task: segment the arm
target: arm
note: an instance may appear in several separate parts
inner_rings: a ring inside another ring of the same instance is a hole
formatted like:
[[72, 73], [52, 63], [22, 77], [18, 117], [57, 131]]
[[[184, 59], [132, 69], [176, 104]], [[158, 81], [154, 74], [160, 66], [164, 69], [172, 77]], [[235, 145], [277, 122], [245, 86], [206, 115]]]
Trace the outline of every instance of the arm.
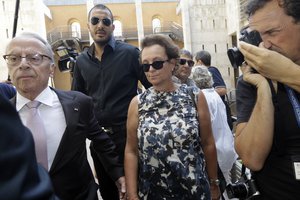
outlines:
[[300, 67], [299, 63], [294, 63], [293, 61], [279, 53], [267, 49], [263, 47], [263, 43], [260, 44], [260, 48], [253, 45], [248, 44], [244, 42], [240, 42], [240, 49], [244, 56], [246, 61], [250, 66], [254, 68], [263, 76], [272, 80], [275, 80], [282, 83], [287, 85], [294, 89], [298, 92], [300, 92]]
[[225, 96], [227, 94], [227, 90], [226, 87], [216, 87], [215, 90], [220, 96]]
[[[273, 140], [274, 124], [274, 108], [272, 100], [272, 96], [269, 85], [267, 81], [264, 77], [256, 73], [252, 74], [249, 66], [241, 68], [243, 72], [243, 77], [244, 81], [256, 86], [257, 90], [257, 96], [256, 101], [248, 122], [239, 123], [237, 126], [235, 140], [235, 147], [237, 152], [243, 161], [244, 164], [250, 169], [255, 171], [260, 170], [263, 166], [265, 160], [269, 153], [271, 149]], [[248, 92], [244, 94], [237, 92], [237, 97], [244, 95], [245, 98], [247, 98]], [[242, 101], [237, 101], [237, 107], [241, 107], [244, 102]], [[240, 91], [240, 83], [238, 85], [237, 91]]]
[[138, 120], [138, 106], [137, 97], [134, 97], [131, 102], [129, 108], [128, 112], [127, 127], [127, 141], [125, 151], [125, 172], [126, 182], [127, 192], [127, 196], [129, 200], [138, 200], [137, 182], [138, 178], [138, 140], [137, 136]]
[[92, 100], [89, 96], [85, 101], [80, 102], [83, 110], [86, 110], [86, 112], [82, 112], [88, 114], [83, 116], [87, 121], [85, 124], [87, 132], [87, 137], [93, 141], [92, 145], [98, 155], [98, 159], [100, 160], [104, 167], [107, 172], [114, 181], [119, 191], [119, 195], [120, 199], [124, 199], [126, 191], [125, 182], [124, 172], [122, 163], [119, 163], [119, 157], [115, 150], [116, 148], [113, 142], [109, 136], [101, 129], [94, 115], [93, 108]]
[[[201, 144], [203, 149], [207, 167], [206, 168], [208, 175], [209, 180], [214, 180], [218, 179], [217, 170], [217, 159], [216, 148], [214, 139], [211, 126], [211, 121], [208, 106], [204, 95], [200, 90], [198, 97], [197, 107], [199, 119], [200, 130]], [[212, 183], [211, 188], [212, 199], [217, 199], [220, 197], [220, 193], [219, 188], [217, 185], [213, 184]]]
[[227, 93], [226, 85], [222, 76], [219, 70], [215, 67], [208, 67], [208, 69], [212, 75], [213, 81], [213, 87], [214, 87], [216, 92], [221, 96], [225, 96]]
[[80, 62], [78, 59], [74, 67], [72, 83], [71, 88], [72, 90], [79, 91], [83, 93], [87, 94], [85, 87], [85, 82], [82, 76], [79, 68], [79, 64], [78, 63]]

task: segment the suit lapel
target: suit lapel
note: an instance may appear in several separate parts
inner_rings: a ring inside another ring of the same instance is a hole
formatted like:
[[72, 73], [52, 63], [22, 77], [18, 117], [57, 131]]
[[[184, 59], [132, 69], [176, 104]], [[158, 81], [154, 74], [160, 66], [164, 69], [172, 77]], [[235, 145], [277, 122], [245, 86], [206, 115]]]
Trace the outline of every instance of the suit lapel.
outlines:
[[66, 154], [66, 152], [69, 152], [68, 148], [73, 145], [68, 144], [71, 140], [72, 135], [76, 130], [77, 125], [79, 118], [79, 103], [75, 102], [76, 96], [66, 92], [62, 92], [58, 90], [53, 89], [56, 93], [59, 99], [63, 109], [65, 117], [66, 123], [66, 129], [63, 135], [58, 148], [53, 162], [49, 172], [50, 174], [52, 173], [56, 170], [62, 166], [68, 161], [68, 157], [64, 157]]

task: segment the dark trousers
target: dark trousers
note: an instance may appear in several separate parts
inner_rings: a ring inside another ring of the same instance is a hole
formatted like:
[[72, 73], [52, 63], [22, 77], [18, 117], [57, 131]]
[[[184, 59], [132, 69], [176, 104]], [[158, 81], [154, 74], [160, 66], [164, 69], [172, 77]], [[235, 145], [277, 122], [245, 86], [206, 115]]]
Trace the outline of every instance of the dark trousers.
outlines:
[[[96, 172], [100, 188], [100, 192], [103, 199], [104, 200], [119, 200], [119, 193], [114, 181], [112, 180], [105, 170], [101, 162], [97, 158], [97, 154], [93, 148], [91, 143], [90, 149], [91, 151], [91, 155], [94, 161], [95, 170]], [[123, 166], [124, 164], [124, 156], [126, 137], [126, 127], [125, 125], [123, 126], [110, 127], [106, 127], [104, 128], [111, 131], [107, 133], [116, 145], [116, 150], [119, 156], [119, 161]]]

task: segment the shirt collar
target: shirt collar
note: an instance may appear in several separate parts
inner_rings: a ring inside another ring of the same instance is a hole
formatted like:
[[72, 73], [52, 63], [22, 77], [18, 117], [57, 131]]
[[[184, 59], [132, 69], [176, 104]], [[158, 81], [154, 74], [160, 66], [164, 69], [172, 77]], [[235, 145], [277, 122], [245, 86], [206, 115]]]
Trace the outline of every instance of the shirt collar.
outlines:
[[[53, 106], [53, 94], [50, 88], [51, 87], [47, 87], [34, 99], [37, 101], [41, 102], [43, 104], [47, 105], [51, 107]], [[16, 100], [16, 107], [17, 111], [21, 110], [27, 103], [32, 101], [24, 97], [18, 92], [17, 91]]]
[[[112, 36], [105, 47], [105, 49], [107, 48], [111, 48], [112, 51], [114, 51], [116, 46], [116, 41], [114, 37]], [[87, 52], [90, 57], [96, 57], [94, 56], [95, 52], [94, 54], [95, 50], [95, 43], [93, 43], [90, 47]]]

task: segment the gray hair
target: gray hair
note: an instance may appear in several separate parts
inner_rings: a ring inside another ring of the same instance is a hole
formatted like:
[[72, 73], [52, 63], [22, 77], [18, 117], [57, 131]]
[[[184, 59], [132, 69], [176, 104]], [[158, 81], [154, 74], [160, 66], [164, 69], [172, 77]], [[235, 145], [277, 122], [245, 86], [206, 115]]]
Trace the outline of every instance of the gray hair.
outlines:
[[39, 40], [41, 42], [45, 45], [45, 49], [48, 53], [48, 55], [51, 59], [52, 62], [54, 62], [54, 55], [51, 45], [43, 38], [38, 34], [34, 32], [23, 32], [21, 33], [14, 38], [33, 38]]
[[179, 52], [180, 57], [181, 56], [184, 55], [190, 58], [191, 59], [193, 59], [193, 56], [190, 51], [189, 51], [185, 49], [181, 49]]
[[213, 81], [211, 73], [209, 72], [207, 67], [205, 66], [194, 66], [192, 70], [191, 76], [190, 76], [194, 81], [197, 87], [201, 89], [212, 88], [213, 86]]

